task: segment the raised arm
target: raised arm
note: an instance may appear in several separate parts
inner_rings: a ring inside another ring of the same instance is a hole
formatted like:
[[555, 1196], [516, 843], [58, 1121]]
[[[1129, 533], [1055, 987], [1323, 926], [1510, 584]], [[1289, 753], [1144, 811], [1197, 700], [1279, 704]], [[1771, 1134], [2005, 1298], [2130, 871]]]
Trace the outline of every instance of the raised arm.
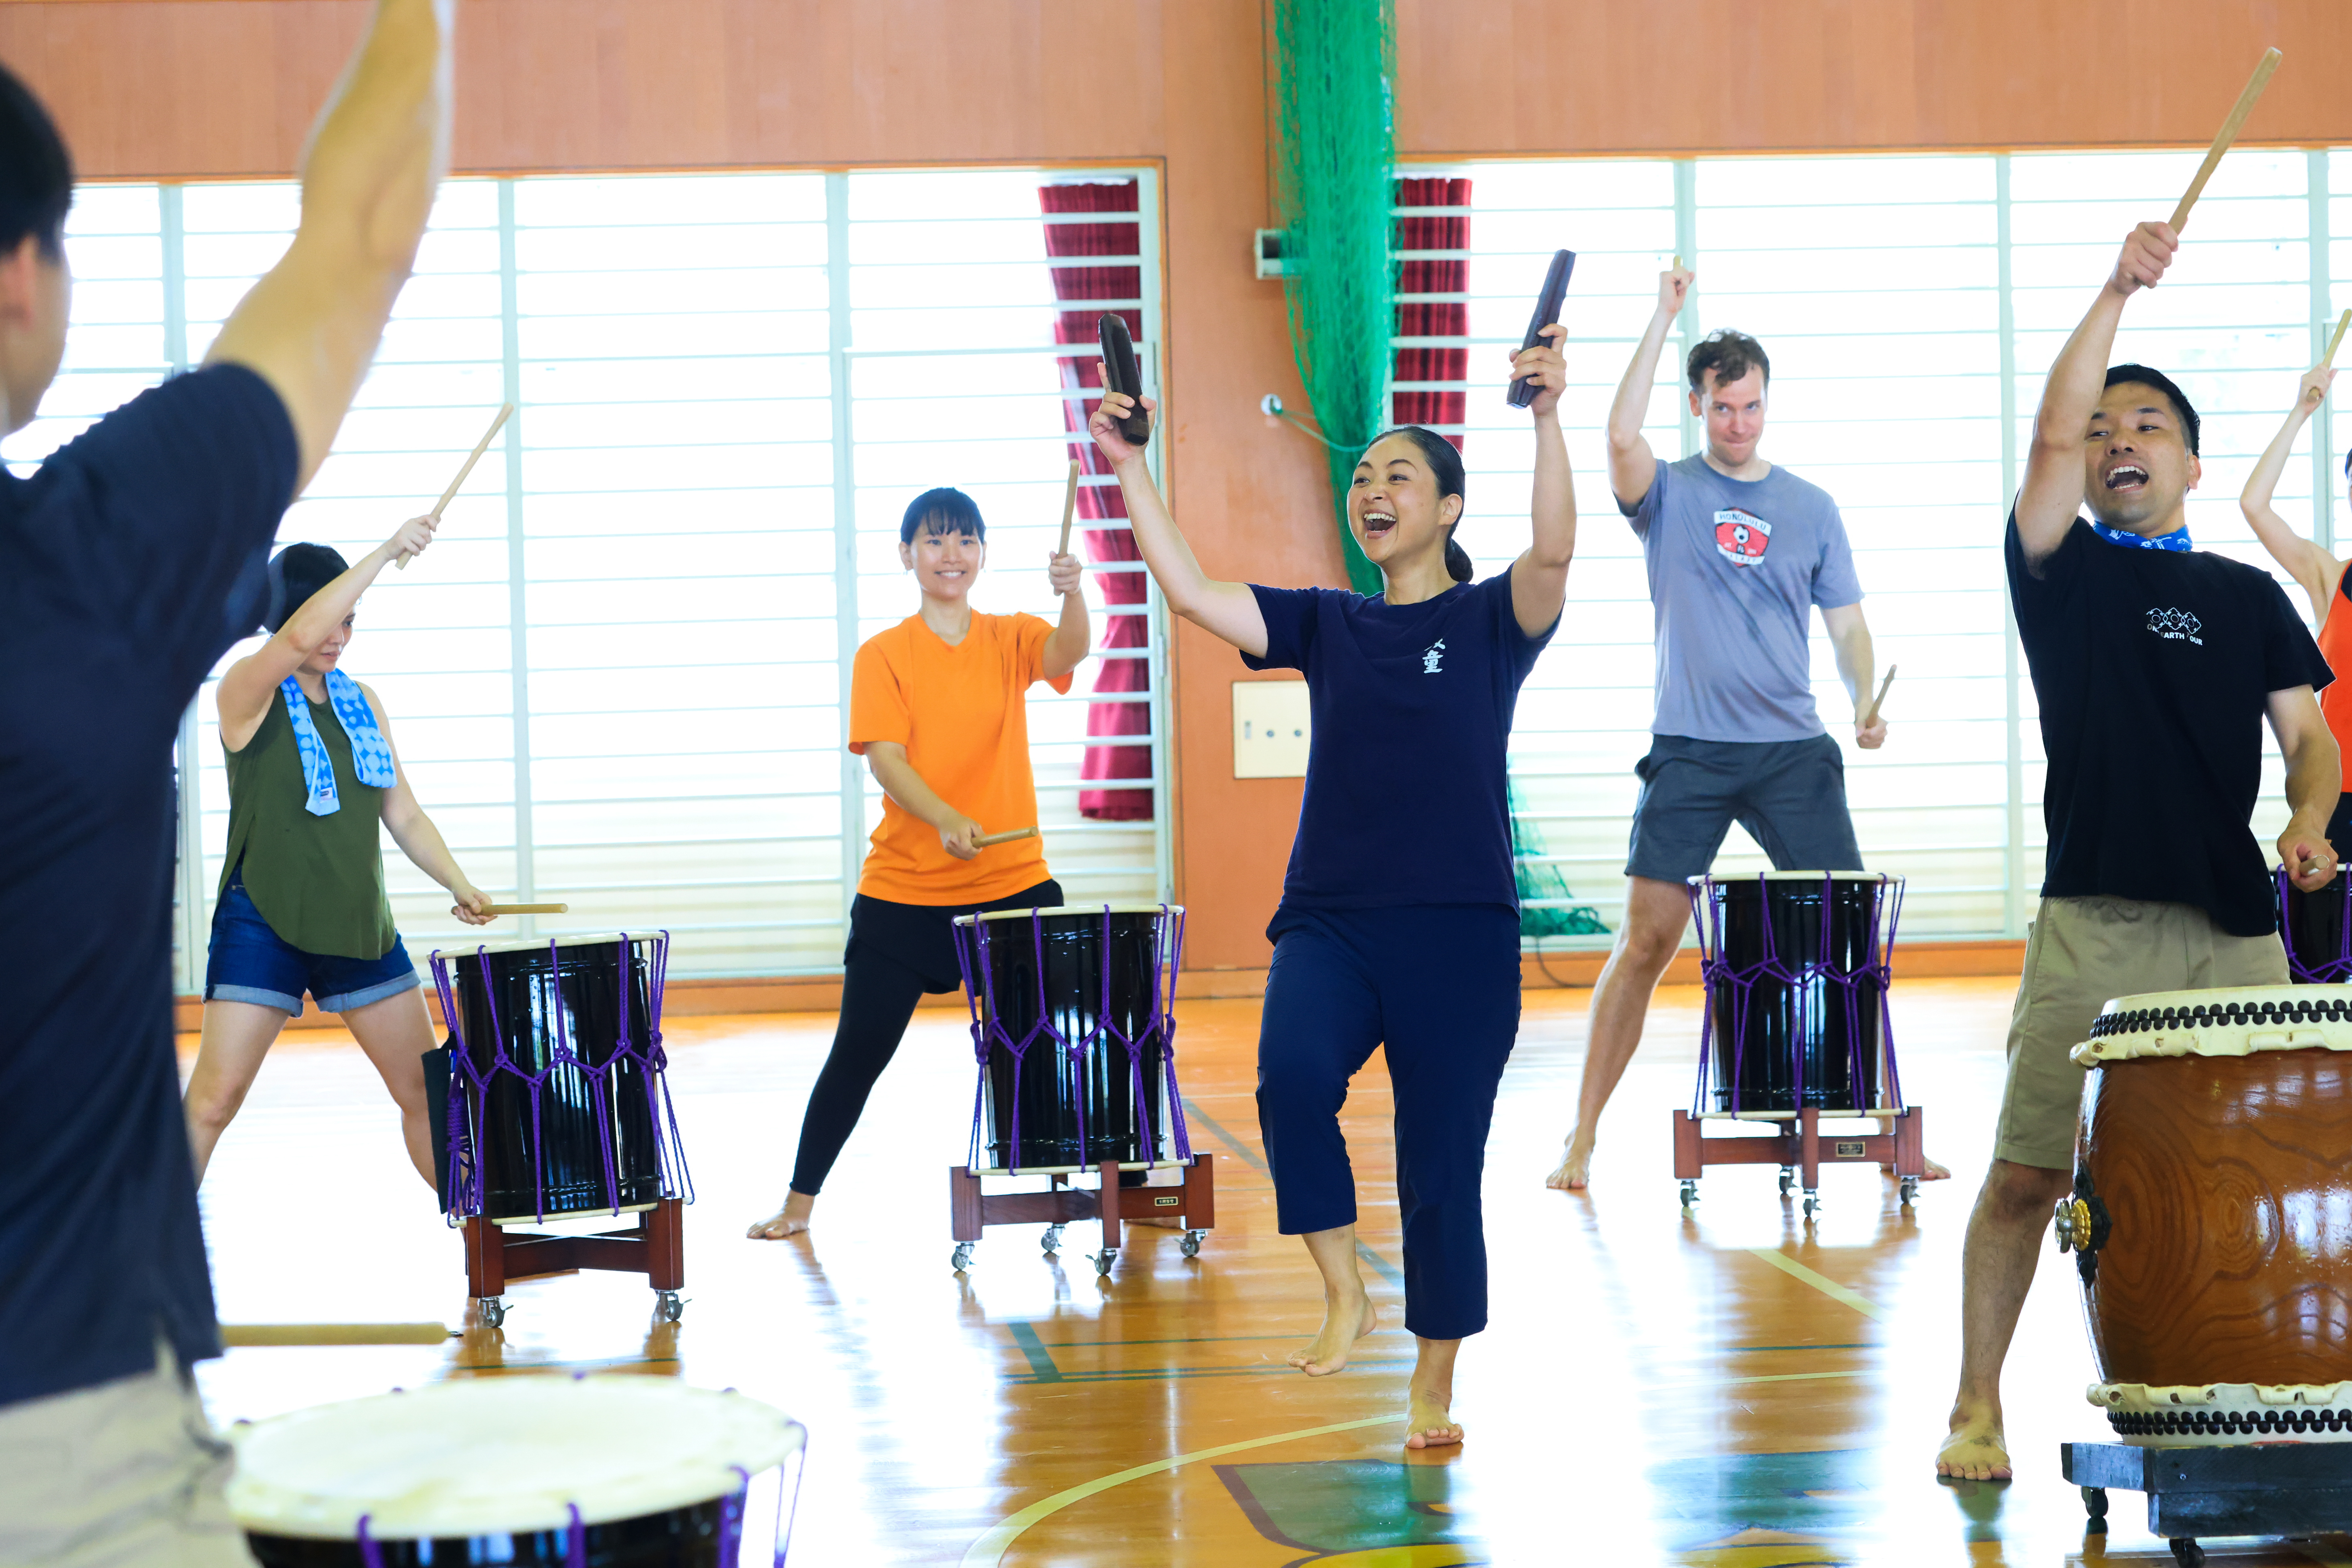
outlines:
[[[1255, 658], [1267, 651], [1268, 635], [1256, 599], [1245, 584], [1210, 579], [1203, 573], [1150, 478], [1142, 451], [1124, 441], [1116, 422], [1134, 409], [1139, 401], [1108, 389], [1089, 423], [1089, 431], [1118, 479], [1133, 533], [1145, 563], [1171, 611]], [[1155, 401], [1139, 399], [1145, 411], [1157, 410]]]
[[304, 601], [261, 648], [229, 666], [215, 690], [222, 741], [227, 751], [241, 751], [256, 731], [283, 681], [292, 675], [346, 622], [359, 599], [388, 563], [405, 555], [421, 553], [432, 541], [434, 525], [425, 517], [404, 521], [393, 536]]
[[1557, 408], [1565, 384], [1564, 328], [1556, 324], [1544, 329], [1545, 342], [1513, 357], [1512, 378], [1527, 377], [1538, 389], [1530, 405], [1536, 436], [1531, 508], [1532, 544], [1510, 567], [1514, 616], [1524, 636], [1541, 637], [1557, 622], [1563, 609], [1567, 577], [1575, 547], [1576, 512], [1571, 473]]
[[2315, 620], [2325, 621], [2344, 565], [2320, 544], [2299, 534], [2274, 511], [2271, 500], [2303, 426], [2324, 401], [2336, 372], [2323, 365], [2306, 374], [2300, 384], [2297, 400], [2250, 475], [2240, 499], [2241, 509], [2258, 538], [2278, 563], [2304, 588], [2311, 602]]
[[1608, 418], [1607, 437], [1612, 490], [1618, 500], [1628, 507], [1638, 503], [1646, 496], [1654, 481], [1657, 459], [1642, 432], [1665, 340], [1695, 279], [1695, 272], [1677, 268], [1660, 274], [1658, 303], [1617, 390]]
[[2292, 817], [2276, 843], [2282, 863], [2298, 887], [2309, 892], [2326, 885], [2335, 875], [2338, 859], [2326, 832], [2341, 789], [2341, 762], [2338, 747], [2308, 685], [2269, 692], [2266, 713], [2286, 763], [2285, 795]]
[[433, 822], [416, 801], [401, 765], [385, 705], [371, 686], [360, 683], [387, 748], [392, 752], [395, 783], [383, 794], [380, 818], [409, 861], [449, 891], [456, 900], [451, 912], [465, 924], [487, 924], [497, 917], [484, 912], [492, 901], [467, 879]]
[[207, 354], [207, 363], [240, 363], [261, 374], [285, 402], [300, 446], [299, 489], [323, 460], [374, 353], [394, 300], [410, 271], [446, 160], [449, 121], [449, 40], [456, 0], [377, 0], [369, 29], [322, 114], [302, 163], [301, 221], [288, 252], [236, 308]]
[[2084, 440], [2103, 391], [2115, 334], [2129, 296], [2159, 281], [2177, 251], [2179, 237], [2168, 224], [2150, 222], [2139, 225], [2126, 240], [2115, 268], [2051, 369], [2038, 411], [2024, 478], [2016, 504], [2017, 525], [2026, 563], [2033, 569], [2057, 550], [2079, 515], [2084, 495]]
[[1071, 672], [1087, 656], [1090, 647], [1090, 622], [1084, 594], [1082, 564], [1076, 556], [1065, 554], [1049, 555], [1049, 583], [1063, 600], [1059, 623], [1043, 648], [1042, 670], [1049, 680]]

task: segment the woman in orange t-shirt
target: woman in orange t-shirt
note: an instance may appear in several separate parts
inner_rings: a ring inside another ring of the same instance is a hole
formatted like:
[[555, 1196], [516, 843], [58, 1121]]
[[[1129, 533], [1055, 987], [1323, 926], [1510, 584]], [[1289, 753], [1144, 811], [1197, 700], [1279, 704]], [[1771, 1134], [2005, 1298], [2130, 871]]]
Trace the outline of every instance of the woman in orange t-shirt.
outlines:
[[[2311, 539], [2304, 538], [2272, 508], [2272, 498], [2302, 426], [2325, 399], [2336, 372], [2323, 365], [2305, 374], [2295, 405], [2253, 468], [2241, 495], [2241, 509], [2272, 557], [2304, 588], [2313, 606], [2319, 650], [2338, 679], [2321, 692], [2318, 700], [2330, 731], [2347, 758], [2352, 758], [2352, 608], [2347, 601], [2345, 563]], [[2352, 859], [2352, 790], [2340, 794], [2326, 833], [2339, 858]], [[2346, 474], [2352, 479], [2352, 456], [2347, 456]]]
[[865, 642], [855, 657], [848, 748], [865, 760], [887, 796], [852, 907], [840, 1020], [830, 1054], [808, 1100], [789, 1195], [780, 1212], [749, 1228], [751, 1238], [777, 1239], [806, 1230], [816, 1194], [900, 1039], [921, 994], [957, 991], [962, 984], [952, 940], [952, 919], [974, 911], [1063, 904], [1036, 837], [981, 847], [976, 838], [1038, 821], [1026, 735], [1025, 689], [1040, 679], [1066, 693], [1072, 671], [1089, 651], [1090, 631], [1077, 557], [1050, 555], [1048, 580], [1063, 600], [1058, 627], [1033, 616], [975, 613], [968, 594], [985, 560], [984, 523], [972, 500], [955, 489], [935, 489], [915, 499], [902, 519], [899, 554], [921, 593], [919, 612]]

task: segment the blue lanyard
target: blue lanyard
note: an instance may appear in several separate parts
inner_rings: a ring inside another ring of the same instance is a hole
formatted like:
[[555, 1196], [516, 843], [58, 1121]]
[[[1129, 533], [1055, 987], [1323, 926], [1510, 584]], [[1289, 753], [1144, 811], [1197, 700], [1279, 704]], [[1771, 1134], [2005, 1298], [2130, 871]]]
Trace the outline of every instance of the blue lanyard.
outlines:
[[2093, 520], [2089, 524], [2096, 534], [2112, 544], [2141, 549], [2184, 552], [2192, 551], [2194, 547], [2186, 526], [2159, 536], [2147, 537], [2115, 529]]

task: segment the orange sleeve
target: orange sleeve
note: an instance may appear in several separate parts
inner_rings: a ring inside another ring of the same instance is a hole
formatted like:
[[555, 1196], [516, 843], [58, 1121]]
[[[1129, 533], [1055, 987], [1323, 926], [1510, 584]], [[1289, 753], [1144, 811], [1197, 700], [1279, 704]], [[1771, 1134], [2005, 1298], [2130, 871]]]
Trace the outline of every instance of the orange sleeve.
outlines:
[[879, 742], [907, 744], [911, 729], [908, 693], [882, 643], [886, 633], [868, 639], [857, 648], [854, 660], [848, 752], [863, 756], [869, 743]]
[[1043, 649], [1054, 632], [1055, 626], [1039, 617], [1020, 612], [1013, 616], [1016, 649], [1016, 690], [1025, 690], [1030, 684], [1045, 679], [1056, 693], [1067, 694], [1071, 689], [1074, 671], [1049, 679], [1042, 674]]

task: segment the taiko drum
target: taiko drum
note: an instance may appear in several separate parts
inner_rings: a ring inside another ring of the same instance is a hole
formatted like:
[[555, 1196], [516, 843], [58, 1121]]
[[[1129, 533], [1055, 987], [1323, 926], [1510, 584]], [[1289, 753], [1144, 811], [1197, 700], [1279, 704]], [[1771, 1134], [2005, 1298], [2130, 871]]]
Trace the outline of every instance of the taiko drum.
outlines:
[[2079, 1120], [2074, 1192], [2057, 1206], [2058, 1246], [2074, 1257], [2101, 1384], [2089, 1392], [2123, 1437], [2152, 1444], [2352, 1439], [2352, 985], [2303, 986], [2156, 994], [2110, 1001], [2074, 1060], [2088, 1068]]

